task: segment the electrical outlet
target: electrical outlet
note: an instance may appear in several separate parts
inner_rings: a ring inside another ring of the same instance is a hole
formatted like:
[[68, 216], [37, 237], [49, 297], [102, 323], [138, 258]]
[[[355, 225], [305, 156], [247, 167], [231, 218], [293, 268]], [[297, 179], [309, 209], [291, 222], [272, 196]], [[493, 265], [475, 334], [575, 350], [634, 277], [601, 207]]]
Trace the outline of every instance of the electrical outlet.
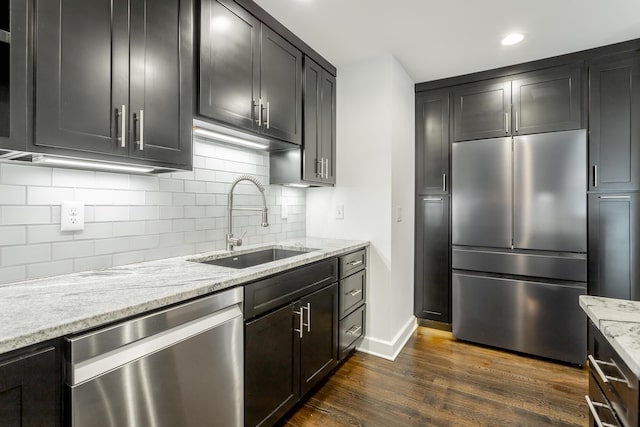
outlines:
[[339, 220], [343, 220], [344, 218], [344, 205], [337, 205], [336, 207], [335, 214], [335, 218]]
[[396, 222], [402, 222], [402, 209], [399, 205], [397, 208], [396, 206]]
[[281, 206], [281, 219], [287, 219], [288, 217], [288, 205], [287, 203], [283, 203]]
[[79, 231], [84, 230], [84, 223], [85, 215], [83, 202], [62, 202], [61, 207], [61, 231]]

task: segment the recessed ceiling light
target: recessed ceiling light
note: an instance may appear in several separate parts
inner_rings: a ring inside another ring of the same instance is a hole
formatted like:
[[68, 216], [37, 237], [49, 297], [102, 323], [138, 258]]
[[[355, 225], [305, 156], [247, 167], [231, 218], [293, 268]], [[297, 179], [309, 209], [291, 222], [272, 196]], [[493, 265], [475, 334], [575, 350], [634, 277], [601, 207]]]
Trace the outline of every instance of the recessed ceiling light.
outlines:
[[502, 46], [503, 45], [513, 45], [519, 43], [524, 39], [524, 35], [520, 33], [512, 33], [508, 35], [501, 41]]

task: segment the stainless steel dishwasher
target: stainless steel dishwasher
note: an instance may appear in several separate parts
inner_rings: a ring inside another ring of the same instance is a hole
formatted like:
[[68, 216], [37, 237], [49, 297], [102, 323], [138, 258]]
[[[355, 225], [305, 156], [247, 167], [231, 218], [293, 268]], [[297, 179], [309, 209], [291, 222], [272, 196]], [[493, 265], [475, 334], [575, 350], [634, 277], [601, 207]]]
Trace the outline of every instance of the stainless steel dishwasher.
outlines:
[[68, 337], [66, 357], [67, 366], [66, 389], [69, 415], [72, 426], [112, 427], [137, 426], [182, 426], [243, 426], [243, 353], [242, 288], [239, 287], [161, 311], [84, 334]]

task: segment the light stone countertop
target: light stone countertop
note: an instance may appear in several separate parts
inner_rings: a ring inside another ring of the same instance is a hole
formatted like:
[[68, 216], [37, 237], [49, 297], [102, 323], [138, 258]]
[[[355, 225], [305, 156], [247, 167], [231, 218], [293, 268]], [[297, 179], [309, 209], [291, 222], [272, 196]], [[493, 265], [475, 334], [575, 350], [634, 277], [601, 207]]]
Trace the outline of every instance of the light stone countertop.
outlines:
[[247, 246], [236, 249], [233, 254], [240, 254], [258, 249], [276, 246], [286, 248], [312, 248], [316, 250], [281, 260], [243, 269], [233, 269], [188, 261], [200, 258], [219, 258], [230, 254], [224, 251], [211, 252], [128, 265], [103, 270], [78, 273], [9, 284], [0, 287], [0, 354], [47, 340], [78, 332], [182, 301], [236, 286], [292, 268], [350, 252], [369, 245], [369, 242], [314, 238], [303, 238], [285, 242]]
[[579, 296], [580, 305], [591, 320], [598, 328], [635, 375], [640, 378], [640, 301], [633, 301], [591, 296]]

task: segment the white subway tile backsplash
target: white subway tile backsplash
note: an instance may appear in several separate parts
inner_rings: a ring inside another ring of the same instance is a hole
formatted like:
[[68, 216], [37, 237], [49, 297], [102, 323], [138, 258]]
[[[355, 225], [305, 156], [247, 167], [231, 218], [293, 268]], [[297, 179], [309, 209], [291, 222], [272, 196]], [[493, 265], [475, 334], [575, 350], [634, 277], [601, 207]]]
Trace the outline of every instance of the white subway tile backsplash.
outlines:
[[69, 201], [74, 199], [74, 190], [70, 188], [42, 187], [28, 187], [27, 196], [27, 204], [32, 205], [59, 205], [63, 201]]
[[19, 225], [42, 224], [50, 223], [52, 217], [51, 208], [48, 206], [0, 206], [0, 217], [3, 225]]
[[48, 244], [38, 244], [34, 245], [8, 246], [0, 248], [0, 258], [2, 261], [3, 266], [7, 266], [43, 262], [51, 260], [51, 246]]
[[27, 279], [33, 279], [52, 276], [58, 275], [67, 274], [74, 272], [73, 267], [73, 260], [62, 260], [64, 261], [59, 261], [43, 263], [31, 264], [27, 266]]
[[17, 245], [26, 244], [26, 236], [27, 234], [25, 226], [0, 226], [0, 246]]
[[[306, 191], [269, 185], [268, 154], [194, 141], [194, 170], [153, 176], [120, 174], [2, 163], [0, 167], [0, 285], [27, 279], [74, 272], [103, 269], [131, 263], [224, 249], [227, 229], [227, 195], [232, 181], [242, 174], [251, 174], [266, 186], [265, 194], [269, 209], [270, 227], [262, 229], [260, 212], [234, 211], [234, 235], [239, 236], [246, 230], [245, 243], [250, 244], [274, 241], [304, 236]], [[77, 232], [60, 232], [60, 204], [65, 199], [85, 202], [85, 229]], [[234, 201], [237, 206], [262, 206], [262, 197], [253, 184], [242, 182], [236, 187]], [[281, 204], [286, 201], [289, 209], [289, 219], [280, 220]]]
[[25, 197], [26, 189], [24, 186], [4, 185], [0, 185], [0, 204], [7, 205], [21, 205], [25, 204], [26, 196]]

